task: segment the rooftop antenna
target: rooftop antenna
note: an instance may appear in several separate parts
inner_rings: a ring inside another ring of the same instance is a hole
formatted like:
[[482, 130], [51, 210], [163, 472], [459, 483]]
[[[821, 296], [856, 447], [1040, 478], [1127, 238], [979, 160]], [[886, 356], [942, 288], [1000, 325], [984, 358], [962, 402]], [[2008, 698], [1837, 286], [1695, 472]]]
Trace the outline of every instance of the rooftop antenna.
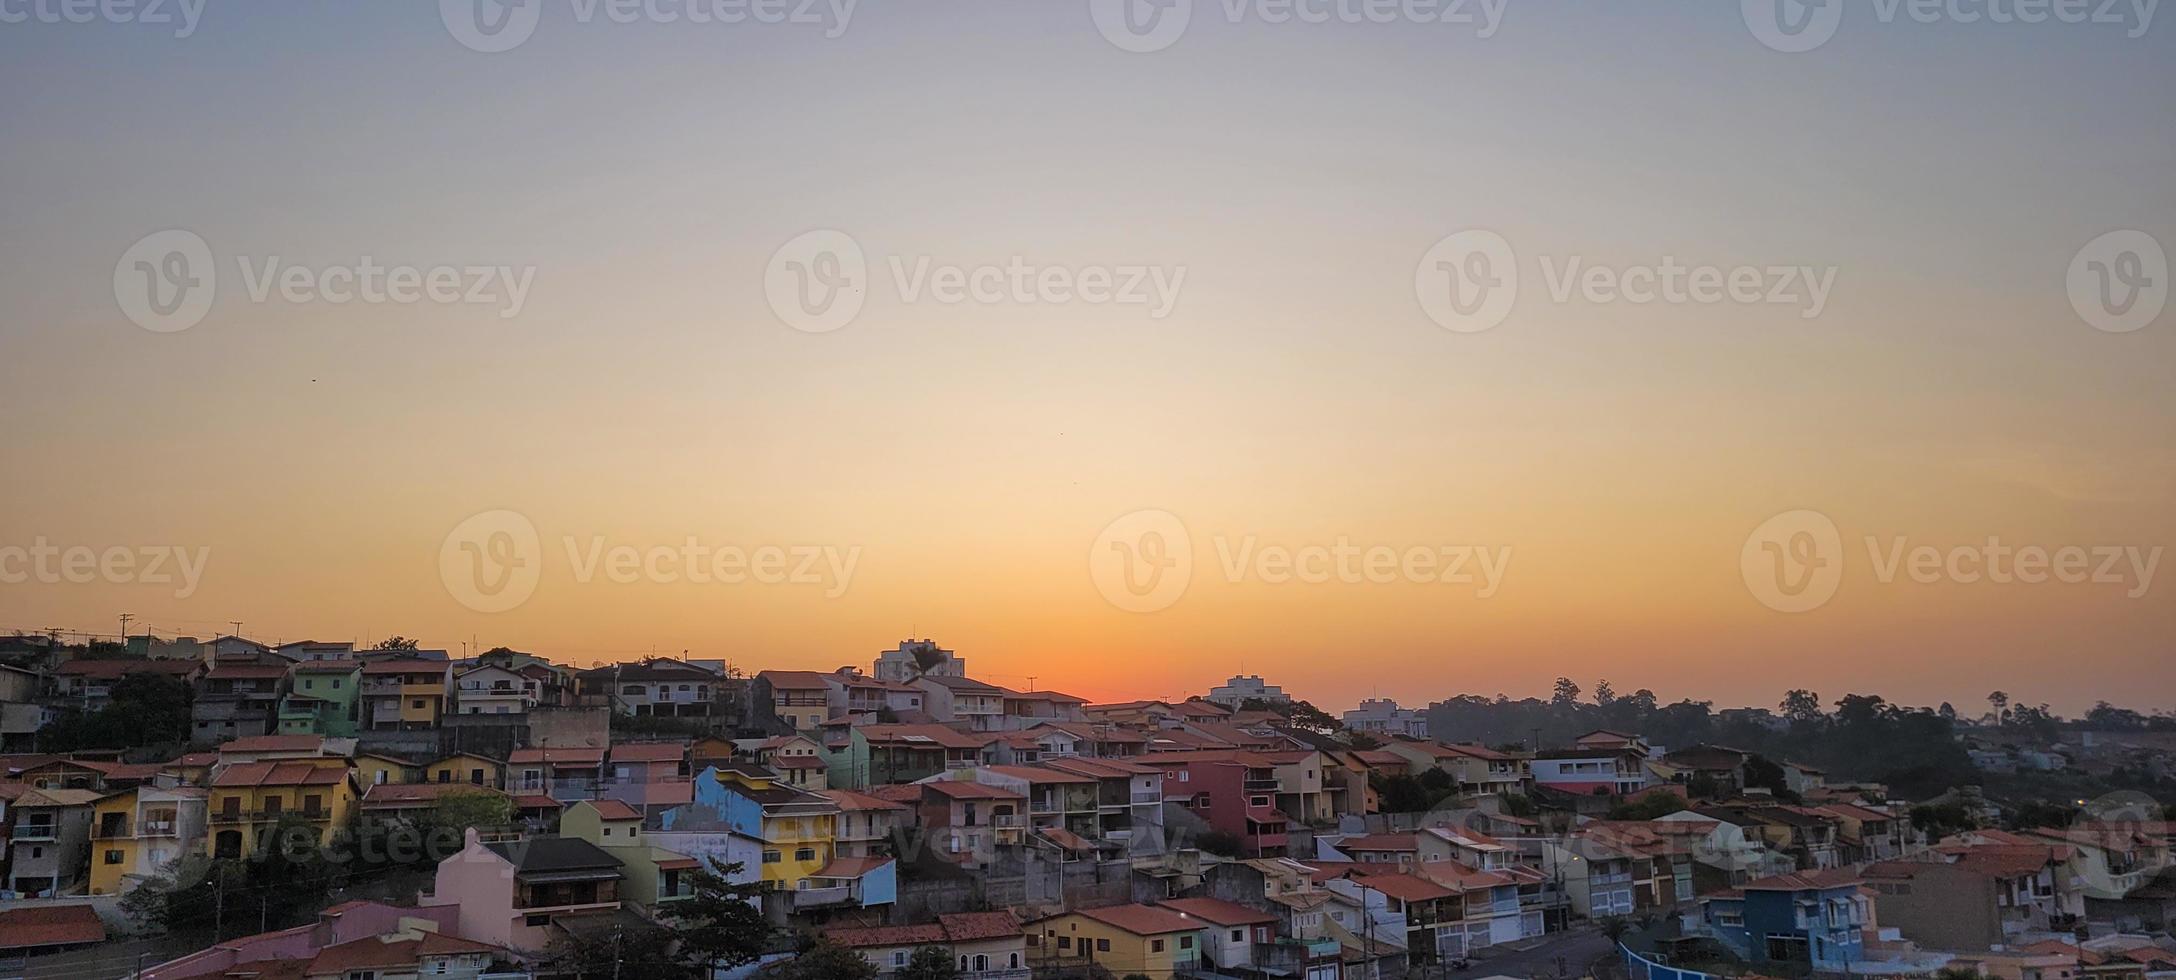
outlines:
[[233, 628], [233, 636], [240, 638], [242, 629], [243, 621], [228, 621]]

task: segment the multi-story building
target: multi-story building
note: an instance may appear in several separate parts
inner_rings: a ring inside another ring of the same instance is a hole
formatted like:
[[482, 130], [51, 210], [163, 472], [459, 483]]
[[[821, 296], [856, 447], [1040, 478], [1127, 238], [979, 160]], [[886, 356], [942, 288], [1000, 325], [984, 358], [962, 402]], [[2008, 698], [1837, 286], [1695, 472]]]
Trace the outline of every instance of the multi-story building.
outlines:
[[818, 731], [831, 715], [831, 686], [825, 675], [814, 671], [765, 670], [757, 675], [759, 690], [769, 690], [774, 711], [778, 718], [797, 731], [806, 733]]
[[1284, 855], [1288, 839], [1289, 819], [1276, 805], [1276, 799], [1283, 786], [1277, 775], [1278, 763], [1274, 758], [1236, 750], [1147, 753], [1131, 761], [1164, 770], [1162, 797], [1188, 810], [1214, 828], [1239, 837], [1243, 855], [1251, 857]]
[[874, 672], [877, 679], [899, 683], [908, 683], [919, 677], [932, 676], [965, 677], [967, 672], [964, 659], [956, 657], [952, 651], [941, 649], [933, 641], [926, 639], [914, 640], [903, 640], [896, 649], [880, 652], [874, 662]]
[[260, 838], [287, 820], [303, 821], [315, 830], [320, 843], [329, 843], [337, 831], [349, 825], [359, 795], [347, 759], [339, 758], [231, 764], [212, 777], [208, 818], [213, 855], [236, 859], [255, 852]]
[[1864, 880], [1858, 873], [1846, 870], [1812, 870], [1752, 881], [1738, 889], [1704, 899], [1697, 932], [1715, 939], [1757, 968], [1786, 969], [1793, 965], [1817, 972], [1845, 972], [1862, 959], [1864, 935], [1873, 921], [1870, 901], [1860, 893]]
[[486, 665], [456, 671], [453, 678], [454, 712], [467, 715], [522, 715], [541, 702], [542, 682], [507, 667]]
[[817, 876], [834, 857], [836, 822], [840, 812], [838, 805], [825, 796], [802, 791], [784, 783], [776, 774], [750, 765], [708, 770], [704, 775], [735, 800], [728, 802], [726, 816], [733, 830], [762, 842], [760, 880], [776, 890], [801, 891], [820, 886], [809, 879]]
[[973, 781], [1007, 790], [1025, 799], [1029, 831], [1062, 830], [1077, 837], [1093, 840], [1097, 832], [1100, 800], [1099, 778], [1055, 767], [994, 765], [962, 770], [940, 777]]
[[309, 660], [291, 667], [288, 691], [279, 706], [278, 734], [313, 734], [340, 737], [355, 737], [361, 730], [361, 662], [352, 660]]
[[610, 702], [614, 712], [622, 715], [704, 719], [712, 718], [720, 675], [710, 670], [680, 661], [665, 659], [648, 659], [641, 662], [617, 665], [612, 669]]
[[816, 675], [825, 683], [827, 718], [847, 714], [896, 715], [901, 712], [922, 710], [925, 693], [910, 683], [885, 680], [865, 674], [852, 667], [843, 667], [833, 673]]
[[1542, 751], [1529, 762], [1532, 781], [1535, 786], [1577, 796], [1594, 795], [1598, 792], [1611, 795], [1629, 795], [1649, 786], [1649, 776], [1644, 764], [1645, 752], [1627, 748], [1604, 746]]
[[202, 787], [183, 786], [171, 787], [139, 786], [104, 797], [93, 804], [90, 833], [91, 858], [89, 887], [92, 895], [121, 895], [154, 876], [186, 854], [201, 849], [205, 840], [208, 791]]
[[820, 791], [828, 788], [828, 755], [821, 744], [806, 736], [796, 734], [763, 740], [755, 745], [753, 753], [757, 762], [777, 772], [790, 784], [803, 790]]
[[939, 722], [964, 724], [978, 732], [1006, 731], [1004, 708], [1007, 691], [1002, 688], [961, 676], [941, 675], [923, 675], [911, 683], [924, 694], [925, 712]]
[[893, 857], [893, 833], [899, 828], [912, 825], [912, 809], [905, 804], [849, 790], [829, 789], [817, 792], [834, 803], [839, 811], [835, 826], [834, 851], [840, 857]]
[[1096, 827], [1090, 838], [1122, 844], [1133, 854], [1160, 854], [1165, 852], [1166, 840], [1162, 803], [1164, 778], [1163, 770], [1129, 760], [1077, 758], [1054, 758], [1043, 765], [1047, 768], [1095, 778], [1098, 782]]
[[852, 789], [884, 784], [914, 782], [946, 771], [983, 764], [988, 738], [973, 736], [941, 724], [889, 725], [856, 725], [845, 730], [843, 743], [834, 748], [828, 761], [827, 778], [829, 786]]
[[1343, 714], [1341, 720], [1348, 729], [1386, 737], [1399, 736], [1424, 739], [1429, 736], [1424, 712], [1400, 707], [1393, 699], [1365, 699], [1358, 707]]
[[620, 860], [593, 843], [574, 837], [548, 837], [485, 841], [472, 829], [463, 850], [438, 864], [432, 904], [457, 906], [457, 931], [464, 936], [512, 949], [531, 958], [543, 955], [560, 933], [554, 923], [572, 918], [619, 912], [624, 875]]
[[617, 800], [581, 801], [567, 808], [561, 818], [560, 835], [587, 841], [619, 860], [624, 877], [621, 898], [658, 914], [694, 896], [692, 872], [702, 867], [697, 858], [655, 845], [647, 840], [643, 829], [644, 815], [629, 804]]
[[[109, 704], [112, 687], [127, 675], [136, 674], [173, 678], [191, 684], [203, 673], [203, 665], [187, 661], [120, 659], [74, 659], [61, 664], [52, 674], [53, 700], [59, 707], [72, 707], [87, 712], [101, 711]], [[23, 691], [10, 700], [27, 700], [23, 695]]]
[[20, 898], [55, 898], [80, 882], [89, 840], [93, 806], [103, 794], [98, 790], [74, 788], [53, 788], [25, 790], [6, 809], [13, 822], [8, 838], [9, 846], [8, 887]]
[[374, 731], [435, 729], [445, 713], [450, 665], [448, 661], [401, 657], [368, 662], [362, 668], [362, 721], [365, 728]]
[[595, 798], [607, 750], [603, 748], [577, 747], [538, 747], [519, 749], [511, 754], [508, 763], [510, 789], [518, 793], [543, 793], [564, 803]]
[[1225, 684], [1213, 687], [1204, 699], [1236, 710], [1247, 701], [1256, 701], [1275, 704], [1289, 704], [1292, 700], [1280, 686], [1266, 684], [1260, 675], [1233, 675]]
[[222, 663], [210, 669], [198, 681], [192, 707], [192, 741], [198, 745], [214, 745], [233, 738], [270, 733], [276, 722], [282, 688], [287, 677], [287, 667], [274, 665]]

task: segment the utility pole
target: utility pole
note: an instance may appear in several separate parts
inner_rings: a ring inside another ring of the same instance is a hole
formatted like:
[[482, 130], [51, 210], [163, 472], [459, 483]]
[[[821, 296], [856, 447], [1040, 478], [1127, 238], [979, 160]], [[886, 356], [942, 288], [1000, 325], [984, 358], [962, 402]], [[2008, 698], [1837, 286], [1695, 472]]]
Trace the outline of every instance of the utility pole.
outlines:
[[128, 625], [131, 620], [135, 618], [132, 614], [123, 613], [119, 615], [120, 629], [120, 637], [121, 641], [124, 646], [128, 637]]
[[244, 621], [229, 621], [231, 626], [233, 627], [233, 631], [231, 635], [237, 638], [241, 638], [241, 632]]

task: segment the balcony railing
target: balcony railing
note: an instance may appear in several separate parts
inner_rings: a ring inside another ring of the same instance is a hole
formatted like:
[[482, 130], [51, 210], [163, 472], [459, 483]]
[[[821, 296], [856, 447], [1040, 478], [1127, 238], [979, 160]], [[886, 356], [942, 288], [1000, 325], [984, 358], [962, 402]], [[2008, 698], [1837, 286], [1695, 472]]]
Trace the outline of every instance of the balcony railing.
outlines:
[[23, 823], [18, 826], [10, 839], [17, 841], [52, 841], [55, 836], [55, 825], [49, 823], [41, 824]]
[[1134, 792], [1130, 798], [1133, 805], [1159, 804], [1164, 800], [1161, 792]]
[[1281, 785], [1279, 781], [1273, 778], [1262, 779], [1258, 778], [1243, 779], [1243, 789], [1248, 792], [1265, 792], [1274, 793], [1278, 791]]
[[797, 890], [787, 893], [792, 896], [791, 907], [796, 910], [842, 904], [851, 901], [851, 888], [847, 886], [828, 887]]

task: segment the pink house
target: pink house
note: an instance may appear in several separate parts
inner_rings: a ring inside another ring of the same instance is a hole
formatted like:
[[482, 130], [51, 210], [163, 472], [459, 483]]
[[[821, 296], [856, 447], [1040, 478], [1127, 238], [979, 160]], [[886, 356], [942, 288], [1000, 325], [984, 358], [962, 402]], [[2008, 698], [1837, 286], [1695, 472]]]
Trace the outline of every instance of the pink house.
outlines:
[[458, 910], [451, 907], [402, 908], [378, 903], [357, 901], [340, 904], [324, 910], [315, 924], [229, 940], [200, 951], [142, 970], [142, 980], [189, 980], [202, 977], [218, 978], [246, 964], [270, 961], [308, 961], [327, 948], [408, 929], [451, 934]]
[[463, 937], [529, 954], [542, 953], [554, 940], [554, 923], [588, 916], [613, 914], [621, 908], [622, 861], [592, 843], [574, 838], [547, 837], [485, 842], [471, 829], [463, 850], [439, 863], [432, 906], [456, 909], [456, 932]]

